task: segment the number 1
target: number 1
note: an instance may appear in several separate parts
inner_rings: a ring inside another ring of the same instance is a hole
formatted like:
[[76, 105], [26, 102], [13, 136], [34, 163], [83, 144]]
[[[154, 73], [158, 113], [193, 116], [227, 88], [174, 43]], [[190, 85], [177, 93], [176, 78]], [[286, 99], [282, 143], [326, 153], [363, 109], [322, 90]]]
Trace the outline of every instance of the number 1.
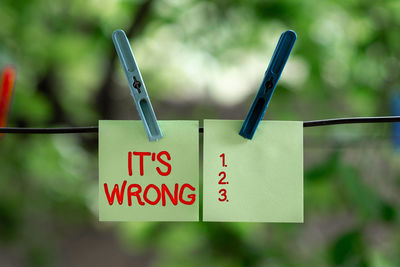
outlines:
[[225, 163], [225, 153], [223, 153], [219, 156], [222, 158], [222, 165], [223, 167], [227, 167], [227, 165]]

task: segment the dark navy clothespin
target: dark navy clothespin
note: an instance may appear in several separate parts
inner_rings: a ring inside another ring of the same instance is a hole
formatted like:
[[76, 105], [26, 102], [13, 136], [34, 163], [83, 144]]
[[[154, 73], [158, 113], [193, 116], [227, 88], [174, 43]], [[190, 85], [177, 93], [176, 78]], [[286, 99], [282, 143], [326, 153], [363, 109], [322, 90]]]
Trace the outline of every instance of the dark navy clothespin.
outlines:
[[245, 120], [239, 133], [243, 138], [252, 139], [260, 121], [261, 121], [264, 116], [266, 109], [286, 63], [297, 38], [296, 33], [290, 30], [282, 34], [276, 47], [269, 65], [266, 72], [262, 83]]
[[160, 129], [153, 109], [149, 98], [140, 72], [135, 60], [131, 47], [124, 31], [120, 30], [117, 30], [113, 32], [112, 38], [122, 66], [128, 81], [129, 87], [130, 85], [131, 94], [133, 98], [147, 134], [150, 141], [154, 141], [163, 137]]
[[[392, 124], [392, 131], [393, 141], [393, 145], [396, 150], [400, 152], [400, 122], [396, 122]], [[395, 116], [400, 116], [400, 92], [398, 92], [394, 94], [392, 98], [392, 115]]]

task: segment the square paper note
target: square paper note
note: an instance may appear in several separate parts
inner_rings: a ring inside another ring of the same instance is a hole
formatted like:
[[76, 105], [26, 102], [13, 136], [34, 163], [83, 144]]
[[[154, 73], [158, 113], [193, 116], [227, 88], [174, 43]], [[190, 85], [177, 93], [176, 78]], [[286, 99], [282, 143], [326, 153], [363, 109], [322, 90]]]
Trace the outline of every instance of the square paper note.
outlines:
[[261, 121], [252, 140], [245, 139], [238, 134], [243, 121], [205, 120], [204, 125], [204, 183], [203, 206], [203, 221], [231, 221], [254, 222], [303, 222], [303, 129], [302, 122], [274, 121]]
[[198, 130], [198, 121], [158, 121], [164, 137], [157, 141], [149, 142], [142, 121], [99, 121], [99, 221], [198, 221], [198, 203], [199, 194], [198, 177], [199, 173], [198, 160], [198, 149], [199, 145]]

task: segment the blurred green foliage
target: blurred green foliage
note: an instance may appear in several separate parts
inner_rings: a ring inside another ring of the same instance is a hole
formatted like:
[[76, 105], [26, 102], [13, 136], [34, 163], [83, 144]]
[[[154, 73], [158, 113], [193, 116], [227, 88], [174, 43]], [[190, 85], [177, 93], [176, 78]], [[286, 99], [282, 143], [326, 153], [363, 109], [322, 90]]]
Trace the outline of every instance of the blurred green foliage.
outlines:
[[[392, 93], [400, 89], [400, 33], [400, 1], [344, 0], [284, 0], [278, 1], [242, 0], [202, 1], [196, 0], [86, 1], [0, 0], [0, 65], [13, 64], [18, 72], [15, 95], [9, 122], [10, 126], [33, 126], [90, 125], [101, 119], [138, 119], [111, 41], [111, 32], [119, 27], [127, 31], [158, 117], [162, 119], [244, 119], [281, 32], [291, 28], [297, 32], [298, 39], [266, 114], [267, 119], [302, 120], [348, 116], [390, 115], [389, 101]], [[400, 197], [400, 155], [393, 151], [389, 135], [390, 125], [351, 125], [305, 129], [305, 224], [187, 223], [98, 223], [97, 206], [97, 136], [91, 134], [73, 135], [6, 135], [0, 139], [0, 266], [108, 266], [112, 265], [201, 266], [208, 264], [219, 266], [400, 266], [400, 234], [399, 219]]]

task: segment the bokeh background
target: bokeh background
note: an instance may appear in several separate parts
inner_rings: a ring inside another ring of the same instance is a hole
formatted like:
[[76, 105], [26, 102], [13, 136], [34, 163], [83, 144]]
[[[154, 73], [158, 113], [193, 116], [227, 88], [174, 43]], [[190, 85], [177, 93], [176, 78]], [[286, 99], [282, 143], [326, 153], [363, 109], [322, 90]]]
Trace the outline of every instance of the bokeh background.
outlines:
[[[79, 126], [96, 125], [99, 119], [139, 119], [111, 39], [112, 31], [121, 27], [127, 32], [158, 118], [170, 120], [183, 119], [244, 119], [264, 74], [280, 34], [287, 29], [297, 31], [298, 39], [267, 111], [265, 120], [309, 120], [339, 117], [391, 115], [391, 100], [400, 87], [400, 1], [348, 0], [344, 1], [322, 0], [227, 0], [215, 1], [185, 0], [102, 1], [56, 0], [0, 0], [0, 67], [13, 63], [18, 73], [9, 126], [31, 127]], [[99, 223], [97, 205], [97, 134], [41, 135], [5, 135], [0, 140], [0, 266], [203, 266], [208, 264], [215, 266], [400, 266], [400, 150], [394, 146], [392, 124], [371, 124], [306, 128], [304, 132], [305, 196], [305, 224], [217, 223]]]

